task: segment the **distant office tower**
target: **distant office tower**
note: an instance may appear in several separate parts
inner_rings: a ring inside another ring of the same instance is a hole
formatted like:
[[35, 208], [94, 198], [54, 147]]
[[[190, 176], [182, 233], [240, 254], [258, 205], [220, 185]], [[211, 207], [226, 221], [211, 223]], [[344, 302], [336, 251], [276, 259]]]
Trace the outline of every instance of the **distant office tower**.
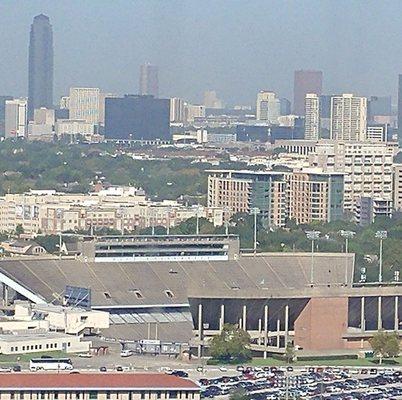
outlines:
[[392, 139], [392, 131], [391, 127], [387, 124], [381, 124], [371, 123], [367, 125], [367, 129], [366, 136], [367, 140], [373, 142], [386, 142]]
[[356, 97], [351, 94], [342, 94], [344, 95], [334, 96], [331, 99], [331, 112], [330, 135], [331, 139], [335, 140], [358, 141], [364, 141], [366, 138], [367, 112], [367, 98], [363, 97]]
[[376, 116], [392, 116], [392, 100], [391, 96], [385, 96], [381, 97], [377, 96], [371, 96], [370, 100], [368, 100], [368, 120], [374, 121]]
[[204, 104], [205, 108], [214, 108], [219, 109], [223, 108], [223, 106], [222, 102], [217, 96], [216, 91], [212, 90], [210, 90], [204, 92]]
[[316, 94], [312, 94], [308, 93], [310, 94], [306, 94], [305, 103], [305, 139], [310, 140], [318, 140], [320, 136], [320, 123], [319, 100], [319, 96]]
[[184, 109], [184, 103], [183, 99], [179, 98], [171, 98], [170, 101], [170, 122], [173, 123], [183, 123], [185, 118]]
[[31, 120], [34, 115], [34, 110], [42, 107], [53, 108], [53, 38], [52, 27], [47, 16], [41, 14], [34, 17], [30, 32], [29, 55], [28, 98], [28, 119]]
[[69, 109], [70, 107], [70, 97], [68, 96], [62, 96], [60, 99], [59, 104], [59, 108], [62, 109]]
[[27, 99], [22, 99], [6, 100], [5, 109], [5, 137], [8, 138], [22, 137], [26, 137], [27, 131]]
[[0, 96], [0, 136], [4, 136], [5, 134], [5, 106], [6, 100], [11, 100], [14, 98], [11, 96]]
[[184, 121], [187, 123], [192, 123], [194, 122], [196, 118], [204, 118], [206, 114], [205, 111], [205, 106], [203, 105], [194, 105], [186, 103], [185, 102], [184, 109]]
[[280, 102], [280, 114], [281, 116], [290, 115], [291, 113], [291, 103], [288, 99], [284, 98], [280, 98], [279, 100]]
[[158, 70], [157, 65], [145, 64], [140, 66], [140, 80], [139, 85], [140, 91], [140, 95], [151, 95], [157, 98], [159, 94]]
[[123, 98], [106, 98], [105, 103], [105, 135], [107, 139], [150, 140], [158, 139], [165, 140], [170, 140], [170, 128], [169, 124], [170, 110], [170, 99], [156, 99], [152, 96], [125, 95]]
[[299, 115], [304, 115], [304, 105], [305, 97], [307, 93], [313, 93], [321, 96], [322, 90], [322, 79], [323, 75], [321, 71], [303, 70], [295, 71], [294, 78], [294, 102], [293, 106], [294, 110], [294, 114]]
[[256, 111], [256, 119], [260, 121], [265, 121], [269, 123], [276, 124], [278, 123], [278, 119], [280, 114], [280, 100], [277, 98], [275, 93], [270, 91], [261, 91], [257, 94]]
[[398, 86], [398, 141], [401, 146], [402, 144], [402, 74], [399, 75]]
[[69, 113], [70, 119], [79, 120], [83, 120], [88, 123], [99, 124], [100, 120], [100, 88], [70, 88]]

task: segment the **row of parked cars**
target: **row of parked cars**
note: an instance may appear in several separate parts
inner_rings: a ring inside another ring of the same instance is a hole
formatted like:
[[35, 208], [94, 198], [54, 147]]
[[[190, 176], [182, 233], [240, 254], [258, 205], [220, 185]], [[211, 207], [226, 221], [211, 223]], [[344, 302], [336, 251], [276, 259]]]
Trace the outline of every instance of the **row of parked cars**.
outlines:
[[238, 390], [246, 391], [250, 400], [272, 400], [280, 398], [287, 394], [289, 397], [318, 400], [324, 398], [330, 400], [375, 400], [383, 398], [393, 398], [402, 395], [402, 371], [369, 369], [351, 371], [347, 369], [331, 368], [310, 368], [303, 371], [293, 371], [292, 367], [284, 368], [267, 367], [263, 368], [238, 367], [239, 376], [223, 376], [211, 379], [199, 379], [202, 396], [212, 398], [217, 396], [226, 395]]

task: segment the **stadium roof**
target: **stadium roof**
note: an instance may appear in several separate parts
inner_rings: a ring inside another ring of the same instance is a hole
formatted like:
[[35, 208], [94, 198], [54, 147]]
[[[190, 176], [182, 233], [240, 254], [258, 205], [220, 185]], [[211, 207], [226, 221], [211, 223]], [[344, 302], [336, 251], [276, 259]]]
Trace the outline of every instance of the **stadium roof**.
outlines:
[[[247, 293], [253, 296], [257, 294], [269, 297], [281, 297], [288, 292], [296, 296], [310, 291], [311, 261], [311, 253], [266, 253], [255, 255], [244, 255], [235, 261], [151, 262], [119, 263], [85, 262], [74, 259], [3, 259], [0, 263], [0, 282], [4, 282], [27, 298], [35, 302], [61, 302], [67, 285], [90, 288], [93, 306], [106, 308], [113, 307], [175, 306], [188, 304], [188, 298], [196, 294], [215, 297], [229, 291], [235, 298], [237, 293]], [[341, 253], [316, 253], [314, 257], [314, 286], [323, 288], [344, 286], [347, 276], [347, 285], [351, 288], [354, 271], [354, 255]]]

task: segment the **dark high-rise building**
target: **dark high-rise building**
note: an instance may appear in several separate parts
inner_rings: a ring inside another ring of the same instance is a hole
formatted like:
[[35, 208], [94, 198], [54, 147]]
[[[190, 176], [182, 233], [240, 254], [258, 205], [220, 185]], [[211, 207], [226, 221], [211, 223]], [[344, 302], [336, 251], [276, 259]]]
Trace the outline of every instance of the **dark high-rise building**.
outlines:
[[322, 91], [322, 79], [323, 75], [321, 71], [303, 70], [295, 71], [294, 78], [294, 99], [293, 108], [294, 114], [299, 115], [304, 115], [305, 111], [305, 97], [307, 93], [311, 93], [321, 95]]
[[29, 53], [28, 100], [28, 119], [32, 121], [34, 110], [42, 107], [53, 108], [53, 38], [52, 27], [47, 16], [41, 14], [34, 17], [30, 33]]
[[398, 85], [398, 141], [401, 146], [402, 143], [402, 74], [399, 74]]
[[139, 83], [140, 95], [151, 95], [157, 98], [159, 94], [158, 70], [157, 65], [145, 64], [140, 66], [140, 79]]
[[166, 140], [170, 140], [170, 99], [157, 99], [152, 96], [126, 95], [121, 98], [105, 98], [105, 137], [108, 139], [147, 140], [157, 139]]
[[372, 121], [375, 116], [391, 116], [392, 114], [392, 100], [391, 96], [371, 96], [370, 101], [369, 99], [367, 107], [368, 109], [368, 120]]

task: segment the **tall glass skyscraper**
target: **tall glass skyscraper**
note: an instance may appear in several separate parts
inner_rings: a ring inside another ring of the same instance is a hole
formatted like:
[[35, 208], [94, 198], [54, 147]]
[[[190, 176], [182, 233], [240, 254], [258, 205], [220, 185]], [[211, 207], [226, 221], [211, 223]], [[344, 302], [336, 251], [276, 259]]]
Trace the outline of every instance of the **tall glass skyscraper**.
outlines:
[[154, 65], [149, 64], [145, 64], [140, 66], [140, 78], [139, 87], [140, 95], [151, 95], [157, 98], [159, 94], [158, 71], [158, 67]]
[[28, 98], [28, 119], [32, 120], [35, 109], [42, 107], [53, 108], [53, 36], [52, 27], [47, 16], [41, 14], [34, 17], [30, 32], [29, 55]]

